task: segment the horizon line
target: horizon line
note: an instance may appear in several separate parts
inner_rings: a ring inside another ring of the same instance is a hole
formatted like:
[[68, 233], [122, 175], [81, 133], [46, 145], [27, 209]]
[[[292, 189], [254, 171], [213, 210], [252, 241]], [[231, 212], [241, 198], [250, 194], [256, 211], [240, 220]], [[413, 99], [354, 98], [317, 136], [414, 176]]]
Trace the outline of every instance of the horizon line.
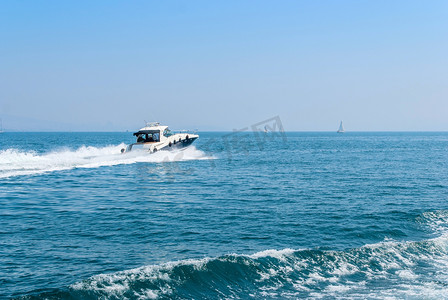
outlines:
[[[124, 131], [98, 131], [94, 130], [88, 131], [45, 131], [36, 131], [16, 130], [6, 131], [4, 130], [0, 133], [132, 133], [133, 131], [126, 130]], [[353, 133], [361, 133], [370, 132], [374, 133], [391, 132], [416, 132], [414, 133], [423, 132], [442, 132], [440, 133], [448, 132], [448, 130], [350, 130], [340, 134]], [[328, 131], [330, 130], [285, 130], [281, 132], [287, 133], [302, 132], [306, 132], [335, 133], [339, 133], [334, 130]], [[190, 131], [203, 132], [223, 132], [228, 133], [235, 132], [239, 133], [246, 132], [263, 132], [259, 131], [248, 130], [244, 131], [224, 130], [192, 130]], [[281, 131], [269, 131], [277, 133]]]

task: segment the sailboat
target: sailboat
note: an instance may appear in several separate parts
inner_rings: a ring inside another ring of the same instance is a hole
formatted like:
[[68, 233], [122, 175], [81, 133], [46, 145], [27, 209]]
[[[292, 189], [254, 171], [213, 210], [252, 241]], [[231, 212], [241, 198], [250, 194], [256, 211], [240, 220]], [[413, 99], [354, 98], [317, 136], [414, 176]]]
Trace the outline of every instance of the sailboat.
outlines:
[[337, 133], [344, 133], [345, 131], [342, 120], [340, 123], [339, 130], [338, 128]]
[[5, 132], [3, 130], [2, 123], [2, 119], [0, 119], [0, 133], [1, 133]]

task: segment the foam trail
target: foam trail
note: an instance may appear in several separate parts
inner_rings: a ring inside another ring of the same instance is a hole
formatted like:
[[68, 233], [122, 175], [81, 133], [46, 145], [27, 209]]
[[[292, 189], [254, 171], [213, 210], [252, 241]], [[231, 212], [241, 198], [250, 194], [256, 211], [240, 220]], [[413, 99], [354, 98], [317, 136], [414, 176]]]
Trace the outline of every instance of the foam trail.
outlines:
[[16, 176], [39, 174], [56, 171], [67, 170], [75, 168], [95, 168], [103, 166], [110, 166], [124, 164], [131, 164], [139, 162], [146, 162], [155, 163], [179, 161], [205, 159], [213, 159], [213, 157], [206, 156], [205, 153], [192, 146], [182, 150], [174, 151], [160, 151], [151, 155], [145, 151], [133, 151], [122, 155], [120, 150], [127, 146], [124, 144], [101, 147], [83, 146], [75, 150], [65, 149], [50, 152], [43, 154], [38, 154], [33, 151], [26, 152], [15, 149], [8, 149], [0, 151], [0, 178], [4, 178]]

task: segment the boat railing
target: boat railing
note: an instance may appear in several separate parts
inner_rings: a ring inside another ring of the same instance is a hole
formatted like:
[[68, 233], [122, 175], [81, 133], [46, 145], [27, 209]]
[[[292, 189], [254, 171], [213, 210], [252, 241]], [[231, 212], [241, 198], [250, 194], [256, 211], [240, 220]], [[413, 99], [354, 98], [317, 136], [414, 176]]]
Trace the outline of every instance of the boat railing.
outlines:
[[194, 129], [196, 130], [183, 130], [171, 131], [174, 133], [185, 133], [183, 134], [187, 133], [196, 134], [198, 130], [199, 129]]
[[158, 122], [144, 122], [147, 124], [144, 126], [149, 127], [155, 127], [160, 125], [160, 123]]

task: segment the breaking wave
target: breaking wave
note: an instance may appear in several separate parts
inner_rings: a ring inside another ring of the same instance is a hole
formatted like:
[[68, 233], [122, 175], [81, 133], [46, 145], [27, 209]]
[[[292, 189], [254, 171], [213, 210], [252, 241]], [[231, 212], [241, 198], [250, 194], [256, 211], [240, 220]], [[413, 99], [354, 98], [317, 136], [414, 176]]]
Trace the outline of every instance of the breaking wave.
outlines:
[[[277, 299], [305, 297], [306, 298], [367, 298], [371, 299], [432, 298], [444, 298], [448, 293], [448, 235], [445, 229], [440, 236], [427, 240], [415, 242], [401, 242], [389, 240], [344, 251], [306, 250], [285, 249], [281, 250], [268, 250], [249, 255], [228, 254], [220, 257], [180, 261], [142, 267], [110, 274], [101, 274], [76, 283], [64, 289], [28, 297], [55, 299], [221, 299], [256, 299], [260, 298]], [[439, 232], [448, 224], [448, 211], [443, 211], [424, 213], [416, 221]]]
[[161, 151], [151, 154], [145, 151], [134, 151], [127, 153], [121, 154], [121, 149], [127, 146], [123, 144], [103, 147], [83, 146], [75, 150], [65, 149], [39, 154], [33, 151], [23, 151], [15, 149], [8, 149], [0, 151], [0, 178], [25, 175], [39, 174], [49, 172], [73, 169], [76, 168], [95, 168], [103, 166], [110, 166], [124, 164], [131, 164], [139, 162], [149, 162], [154, 163], [203, 159], [213, 159], [208, 155], [192, 146], [182, 150], [174, 151]]

